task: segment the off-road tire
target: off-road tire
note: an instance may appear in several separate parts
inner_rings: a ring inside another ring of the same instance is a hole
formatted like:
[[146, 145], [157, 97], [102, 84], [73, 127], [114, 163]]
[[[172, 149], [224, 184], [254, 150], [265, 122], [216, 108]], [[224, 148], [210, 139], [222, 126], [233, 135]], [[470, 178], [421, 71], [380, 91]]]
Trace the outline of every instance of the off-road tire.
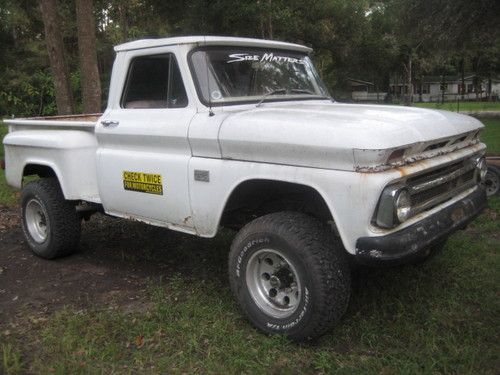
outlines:
[[[53, 178], [43, 178], [27, 183], [23, 188], [21, 195], [21, 206], [22, 226], [25, 238], [32, 251], [38, 256], [47, 259], [52, 259], [68, 255], [76, 251], [79, 243], [81, 228], [81, 221], [72, 202], [65, 200], [57, 179]], [[46, 238], [35, 240], [28, 227], [26, 215], [27, 205], [33, 201], [39, 205], [46, 215]]]
[[[265, 332], [273, 334], [283, 334], [296, 341], [312, 340], [324, 334], [340, 319], [347, 309], [350, 296], [350, 272], [342, 244], [329, 230], [326, 225], [307, 215], [295, 212], [278, 212], [257, 218], [242, 228], [233, 241], [229, 257], [229, 278], [232, 291], [241, 309], [254, 326]], [[289, 317], [277, 318], [265, 313], [256, 303], [248, 287], [246, 277], [248, 262], [255, 253], [267, 249], [277, 250], [291, 260], [301, 281], [303, 291], [296, 310]]]
[[486, 191], [488, 197], [493, 196], [500, 195], [500, 167], [490, 165], [487, 172], [485, 181], [484, 181], [483, 185]]

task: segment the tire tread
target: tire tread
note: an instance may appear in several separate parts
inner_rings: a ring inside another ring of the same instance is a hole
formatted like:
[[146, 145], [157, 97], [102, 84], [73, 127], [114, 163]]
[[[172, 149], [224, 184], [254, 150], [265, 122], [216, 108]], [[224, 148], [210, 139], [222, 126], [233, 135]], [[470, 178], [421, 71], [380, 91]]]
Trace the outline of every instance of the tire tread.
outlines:
[[[23, 230], [28, 243], [36, 255], [40, 256], [46, 259], [52, 259], [68, 255], [76, 251], [80, 239], [81, 225], [81, 221], [72, 202], [65, 199], [60, 186], [56, 178], [42, 178], [28, 183], [24, 186], [21, 196], [23, 224]], [[42, 247], [30, 240], [30, 236], [24, 223], [24, 205], [31, 197], [36, 197], [42, 200], [47, 209], [50, 220], [50, 224], [49, 243], [47, 247], [42, 249]]]
[[[315, 284], [321, 286], [315, 289], [315, 311], [306, 328], [300, 332], [289, 336], [293, 339], [300, 340], [314, 339], [320, 336], [330, 329], [341, 317], [345, 313], [349, 301], [350, 289], [350, 272], [340, 241], [328, 230], [327, 226], [316, 219], [302, 213], [285, 211], [269, 214], [258, 218], [246, 225], [236, 236], [231, 247], [230, 265], [232, 257], [237, 256], [239, 246], [246, 237], [253, 233], [262, 232], [272, 232], [284, 238], [296, 248], [304, 262], [310, 267], [312, 277], [317, 278]], [[236, 281], [235, 277], [230, 277], [231, 288], [236, 297], [238, 296]]]

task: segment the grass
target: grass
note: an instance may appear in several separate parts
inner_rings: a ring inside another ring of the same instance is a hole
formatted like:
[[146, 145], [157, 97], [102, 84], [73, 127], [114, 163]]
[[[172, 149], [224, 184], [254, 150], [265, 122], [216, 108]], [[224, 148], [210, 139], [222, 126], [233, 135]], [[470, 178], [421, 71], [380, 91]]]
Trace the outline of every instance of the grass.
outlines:
[[[225, 234], [211, 245], [211, 256], [204, 260], [189, 255], [193, 243], [183, 241], [173, 255], [174, 261], [191, 270], [182, 274], [166, 275], [165, 280], [152, 282], [149, 288], [151, 307], [143, 312], [126, 313], [118, 308], [106, 309], [96, 306], [81, 310], [67, 307], [50, 315], [47, 320], [35, 321], [20, 317], [20, 332], [0, 332], [0, 373], [10, 374], [37, 373], [73, 374], [104, 373], [109, 374], [126, 373], [252, 373], [413, 374], [447, 373], [460, 374], [498, 374], [499, 354], [500, 278], [500, 198], [492, 198], [489, 210], [475, 221], [468, 229], [451, 236], [444, 252], [424, 265], [374, 270], [360, 270], [355, 273], [351, 304], [342, 322], [318, 342], [306, 345], [295, 344], [279, 336], [268, 337], [255, 330], [240, 315], [230, 294], [226, 278], [225, 259], [232, 236]], [[492, 149], [498, 150], [500, 120], [484, 120], [487, 128], [482, 137]], [[0, 203], [12, 203], [12, 191], [7, 189], [2, 173], [0, 177]]]
[[481, 138], [483, 142], [487, 144], [487, 153], [500, 155], [500, 119], [485, 118], [481, 120], [485, 126], [485, 128], [481, 134]]
[[190, 273], [170, 275], [162, 281], [152, 282], [149, 288], [152, 307], [141, 313], [125, 313], [116, 308], [75, 310], [69, 307], [55, 313], [17, 340], [12, 338], [2, 366], [20, 372], [67, 374], [108, 373], [210, 373], [217, 374], [256, 373], [409, 374], [453, 373], [462, 374], [496, 374], [498, 366], [498, 317], [500, 312], [498, 268], [500, 270], [499, 245], [500, 220], [500, 198], [491, 200], [492, 209], [475, 221], [467, 231], [458, 233], [451, 238], [444, 252], [424, 265], [374, 270], [360, 270], [355, 273], [351, 305], [343, 321], [317, 343], [297, 345], [279, 336], [270, 337], [257, 332], [240, 316], [228, 290], [225, 265], [219, 261], [225, 258], [231, 237], [227, 234], [213, 244], [213, 256], [205, 261], [185, 256], [192, 246], [188, 241], [171, 255], [181, 264], [190, 267]]
[[12, 344], [2, 344], [1, 347], [2, 352], [1, 353], [0, 373], [9, 374], [14, 374], [21, 373], [22, 369], [21, 359], [21, 355], [20, 351], [13, 349]]
[[460, 102], [458, 106], [456, 101], [452, 102], [438, 103], [414, 103], [414, 106], [426, 108], [447, 110], [456, 112], [458, 108], [460, 112], [461, 111], [500, 111], [500, 102]]

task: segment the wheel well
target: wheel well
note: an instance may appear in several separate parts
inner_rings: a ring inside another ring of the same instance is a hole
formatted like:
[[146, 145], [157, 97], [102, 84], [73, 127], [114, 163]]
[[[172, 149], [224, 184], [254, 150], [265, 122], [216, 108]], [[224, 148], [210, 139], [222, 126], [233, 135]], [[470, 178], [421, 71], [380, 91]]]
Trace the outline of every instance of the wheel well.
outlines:
[[329, 209], [323, 198], [315, 189], [305, 185], [287, 182], [268, 180], [250, 180], [242, 183], [232, 192], [225, 206], [221, 220], [221, 225], [230, 228], [239, 229], [247, 223], [255, 218], [269, 213], [281, 211], [293, 211], [302, 212], [319, 219], [324, 222], [334, 221]]
[[27, 164], [24, 168], [23, 173], [23, 177], [36, 175], [42, 178], [43, 177], [57, 177], [56, 174], [52, 168], [48, 166], [36, 164]]

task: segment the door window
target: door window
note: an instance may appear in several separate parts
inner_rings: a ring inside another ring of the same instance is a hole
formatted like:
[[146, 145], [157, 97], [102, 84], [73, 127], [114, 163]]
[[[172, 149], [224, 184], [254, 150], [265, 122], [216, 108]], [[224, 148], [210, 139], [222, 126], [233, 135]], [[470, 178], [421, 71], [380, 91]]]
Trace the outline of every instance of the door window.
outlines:
[[186, 92], [182, 80], [179, 68], [173, 54], [164, 54], [162, 55], [146, 56], [134, 58], [131, 62], [125, 87], [121, 103], [122, 107], [127, 109], [176, 108], [186, 107], [188, 103]]

